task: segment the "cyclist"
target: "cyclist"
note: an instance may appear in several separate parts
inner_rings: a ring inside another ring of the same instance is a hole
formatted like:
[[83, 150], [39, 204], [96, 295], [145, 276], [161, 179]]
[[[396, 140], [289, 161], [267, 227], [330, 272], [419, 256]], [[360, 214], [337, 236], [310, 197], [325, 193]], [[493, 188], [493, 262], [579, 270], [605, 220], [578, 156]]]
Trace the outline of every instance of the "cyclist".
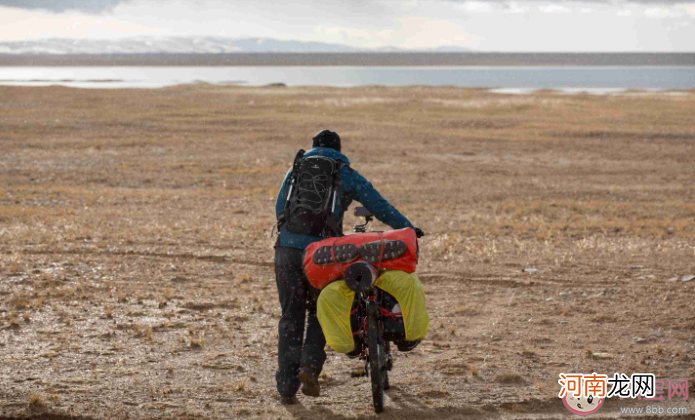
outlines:
[[[316, 302], [320, 293], [310, 285], [303, 271], [303, 251], [309, 244], [325, 237], [342, 235], [343, 215], [354, 199], [358, 201], [372, 213], [376, 218], [394, 229], [409, 227], [416, 229], [410, 221], [384, 199], [365, 178], [352, 168], [348, 159], [341, 151], [341, 139], [337, 133], [329, 130], [323, 130], [313, 137], [312, 148], [305, 153], [301, 159], [295, 159], [295, 164], [285, 177], [276, 202], [279, 235], [275, 244], [275, 273], [282, 313], [278, 328], [278, 368], [276, 372], [277, 388], [281, 403], [287, 405], [297, 403], [295, 395], [301, 384], [303, 394], [314, 397], [321, 395], [318, 378], [326, 358], [324, 349], [326, 341], [316, 315]], [[326, 157], [337, 164], [337, 181], [331, 182], [330, 174], [324, 176], [310, 175], [314, 191], [308, 192], [337, 191], [337, 196], [327, 206], [323, 201], [302, 197], [301, 190], [301, 178], [294, 178], [296, 184], [292, 184], [293, 176], [304, 176], [301, 162], [316, 156]], [[320, 189], [316, 187], [318, 181], [325, 182]], [[321, 212], [327, 207], [331, 209], [330, 213]], [[292, 192], [294, 187], [301, 193]]]

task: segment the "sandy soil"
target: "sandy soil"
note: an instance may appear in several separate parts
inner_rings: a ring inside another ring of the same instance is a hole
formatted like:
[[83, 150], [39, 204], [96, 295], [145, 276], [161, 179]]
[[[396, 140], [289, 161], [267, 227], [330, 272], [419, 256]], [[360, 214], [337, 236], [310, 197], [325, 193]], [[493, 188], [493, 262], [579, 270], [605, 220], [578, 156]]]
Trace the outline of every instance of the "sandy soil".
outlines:
[[[593, 96], [540, 92], [522, 97], [455, 88], [244, 88], [200, 85], [151, 90], [84, 90], [64, 88], [0, 87], [0, 418], [296, 418], [339, 419], [373, 417], [368, 380], [348, 377], [360, 365], [331, 350], [322, 377], [323, 395], [287, 409], [277, 404], [274, 383], [279, 308], [272, 264], [273, 205], [279, 184], [298, 148], [309, 148], [311, 136], [324, 126], [338, 131], [353, 165], [405, 214], [429, 234], [422, 241], [420, 272], [432, 321], [428, 339], [412, 354], [397, 354], [383, 418], [551, 418], [571, 416], [557, 397], [559, 372], [652, 372], [660, 379], [694, 378], [695, 281], [682, 281], [695, 272], [695, 92]], [[646, 403], [609, 400], [596, 418], [620, 416], [619, 407]]]

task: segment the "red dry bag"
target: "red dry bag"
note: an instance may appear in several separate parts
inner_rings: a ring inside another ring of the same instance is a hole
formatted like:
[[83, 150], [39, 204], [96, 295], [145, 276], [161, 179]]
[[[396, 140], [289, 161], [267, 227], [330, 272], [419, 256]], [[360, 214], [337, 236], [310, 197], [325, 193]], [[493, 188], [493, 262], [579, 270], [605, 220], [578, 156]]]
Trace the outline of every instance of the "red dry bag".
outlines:
[[329, 238], [309, 245], [305, 250], [304, 263], [304, 268], [306, 275], [312, 286], [320, 290], [333, 281], [343, 278], [345, 269], [357, 261], [366, 261], [378, 268], [398, 270], [410, 273], [415, 272], [418, 259], [418, 244], [415, 230], [411, 228], [402, 229], [383, 232], [369, 232]]

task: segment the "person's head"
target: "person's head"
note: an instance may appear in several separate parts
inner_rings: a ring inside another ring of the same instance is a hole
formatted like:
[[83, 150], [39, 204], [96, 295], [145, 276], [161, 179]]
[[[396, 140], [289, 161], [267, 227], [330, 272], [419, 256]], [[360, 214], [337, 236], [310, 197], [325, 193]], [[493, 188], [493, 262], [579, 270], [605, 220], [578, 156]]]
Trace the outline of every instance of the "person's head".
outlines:
[[332, 148], [340, 152], [341, 150], [341, 140], [339, 135], [335, 132], [328, 130], [324, 129], [318, 133], [313, 137], [312, 147], [325, 147]]

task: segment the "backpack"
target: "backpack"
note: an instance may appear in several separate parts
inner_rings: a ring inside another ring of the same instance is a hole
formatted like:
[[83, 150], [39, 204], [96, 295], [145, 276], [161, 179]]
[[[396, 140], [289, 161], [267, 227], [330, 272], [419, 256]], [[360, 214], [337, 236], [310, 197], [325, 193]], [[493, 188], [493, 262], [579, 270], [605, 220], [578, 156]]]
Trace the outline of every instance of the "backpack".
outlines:
[[335, 213], [337, 203], [340, 198], [340, 171], [345, 164], [341, 162], [322, 156], [316, 156], [304, 157], [304, 150], [300, 150], [295, 158], [286, 190], [284, 209], [280, 213], [278, 217], [278, 231], [287, 230], [293, 233], [319, 237], [342, 236], [342, 231], [337, 222], [338, 217]]

